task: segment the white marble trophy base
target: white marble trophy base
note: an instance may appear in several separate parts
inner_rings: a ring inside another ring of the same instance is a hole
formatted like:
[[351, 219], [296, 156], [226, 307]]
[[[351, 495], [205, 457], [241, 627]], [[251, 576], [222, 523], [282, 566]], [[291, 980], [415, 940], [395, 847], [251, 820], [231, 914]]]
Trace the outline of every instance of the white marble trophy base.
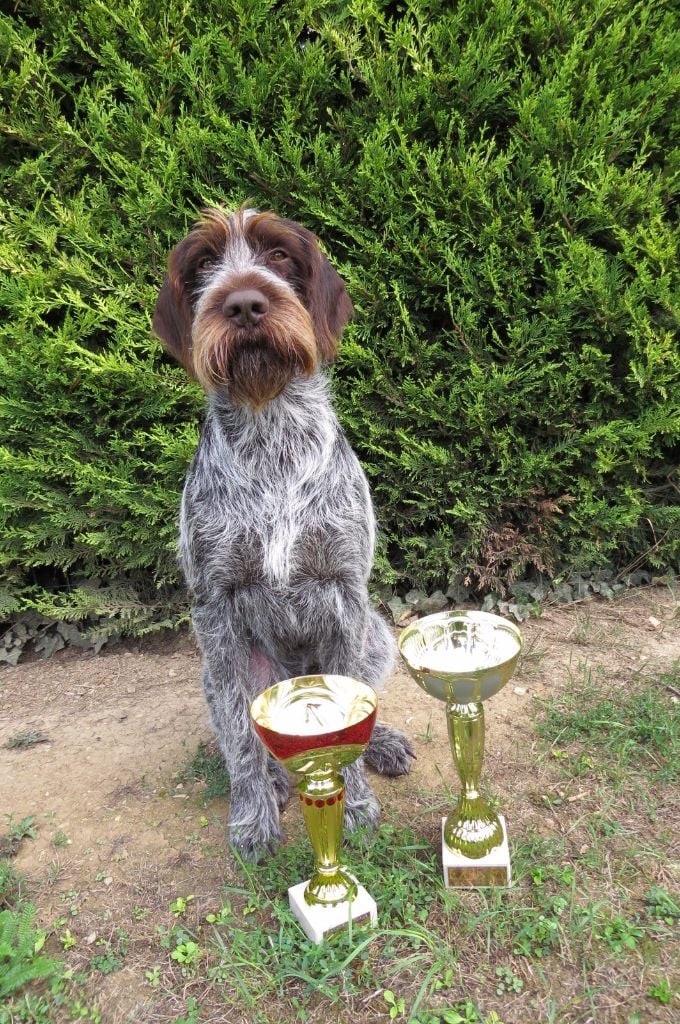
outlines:
[[505, 819], [499, 815], [503, 831], [503, 842], [481, 858], [473, 859], [451, 850], [444, 841], [444, 827], [446, 819], [442, 818], [442, 861], [445, 887], [450, 888], [473, 888], [493, 886], [506, 887], [512, 885], [509, 847]]
[[288, 894], [291, 910], [308, 938], [319, 945], [329, 933], [338, 931], [348, 926], [350, 920], [355, 924], [364, 926], [377, 924], [377, 906], [374, 900], [363, 886], [359, 885], [356, 898], [350, 903], [345, 901], [334, 906], [314, 905], [307, 904], [304, 898], [304, 890], [309, 882], [305, 881], [289, 888]]

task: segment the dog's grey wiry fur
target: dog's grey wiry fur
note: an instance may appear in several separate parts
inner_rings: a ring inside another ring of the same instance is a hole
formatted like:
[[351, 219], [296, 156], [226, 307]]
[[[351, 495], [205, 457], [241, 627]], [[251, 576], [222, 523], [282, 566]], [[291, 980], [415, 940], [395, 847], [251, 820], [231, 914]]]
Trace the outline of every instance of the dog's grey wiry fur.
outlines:
[[[205, 210], [186, 238], [172, 251], [152, 325], [165, 347], [202, 385], [208, 396], [208, 408], [197, 452], [185, 483], [180, 520], [180, 555], [193, 600], [193, 624], [204, 662], [204, 685], [211, 716], [230, 778], [230, 842], [244, 859], [255, 860], [280, 840], [279, 812], [289, 796], [289, 775], [267, 752], [252, 728], [248, 705], [265, 687], [289, 677], [320, 672], [354, 677], [379, 687], [392, 668], [395, 645], [388, 627], [369, 603], [367, 582], [372, 563], [375, 525], [367, 480], [340, 427], [331, 404], [324, 366], [334, 358], [343, 328], [354, 311], [342, 281], [305, 227], [271, 214], [243, 208], [231, 214], [215, 209]], [[395, 776], [408, 771], [414, 753], [404, 733], [378, 722], [364, 759], [379, 772]], [[346, 770], [346, 827], [376, 826], [380, 811], [360, 760]]]

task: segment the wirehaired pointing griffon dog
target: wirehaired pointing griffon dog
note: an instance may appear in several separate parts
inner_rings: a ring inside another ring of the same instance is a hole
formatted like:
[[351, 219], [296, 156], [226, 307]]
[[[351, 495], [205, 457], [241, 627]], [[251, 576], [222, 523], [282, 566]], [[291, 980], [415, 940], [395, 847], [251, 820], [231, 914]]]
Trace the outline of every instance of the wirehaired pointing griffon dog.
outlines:
[[[375, 525], [368, 483], [332, 409], [324, 366], [334, 360], [342, 331], [354, 310], [342, 282], [307, 229], [272, 213], [243, 208], [232, 214], [209, 208], [171, 253], [152, 326], [166, 348], [204, 388], [209, 399], [198, 449], [184, 487], [180, 523], [180, 557], [193, 600], [193, 624], [204, 661], [204, 686], [209, 709], [231, 781], [229, 839], [242, 858], [254, 860], [280, 840], [279, 813], [289, 795], [288, 773], [267, 753], [251, 726], [249, 706], [254, 697], [276, 681], [304, 674], [325, 673], [350, 676], [377, 685], [388, 676], [394, 660], [394, 642], [388, 628], [369, 603], [367, 583], [372, 563]], [[379, 722], [364, 757], [367, 763], [387, 776], [407, 773], [414, 753], [404, 734]], [[380, 809], [359, 761], [346, 769], [346, 826], [377, 825]]]

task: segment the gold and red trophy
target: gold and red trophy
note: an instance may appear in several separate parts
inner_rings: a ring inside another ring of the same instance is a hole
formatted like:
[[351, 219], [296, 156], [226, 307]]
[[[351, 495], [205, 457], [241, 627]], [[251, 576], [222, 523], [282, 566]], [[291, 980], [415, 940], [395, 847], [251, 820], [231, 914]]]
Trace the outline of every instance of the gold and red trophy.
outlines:
[[345, 804], [343, 778], [339, 770], [353, 762], [363, 753], [370, 738], [377, 716], [377, 695], [369, 685], [344, 676], [310, 675], [285, 680], [264, 691], [251, 705], [251, 715], [257, 734], [274, 757], [299, 777], [298, 789], [303, 816], [316, 859], [315, 871], [310, 879], [288, 888], [290, 907], [308, 937], [318, 944], [329, 933], [345, 926], [351, 921], [364, 924], [377, 923], [377, 908], [374, 900], [339, 860]]

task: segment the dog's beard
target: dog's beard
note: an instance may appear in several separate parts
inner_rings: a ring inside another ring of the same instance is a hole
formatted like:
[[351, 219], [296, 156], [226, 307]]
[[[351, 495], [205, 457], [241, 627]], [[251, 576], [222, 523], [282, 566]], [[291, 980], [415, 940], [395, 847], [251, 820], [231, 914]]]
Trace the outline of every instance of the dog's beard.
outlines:
[[300, 303], [294, 300], [280, 303], [267, 313], [265, 326], [247, 329], [231, 326], [220, 311], [201, 310], [194, 323], [194, 365], [197, 378], [206, 391], [227, 389], [233, 402], [247, 405], [258, 411], [279, 394], [293, 377], [313, 375], [317, 365], [317, 345], [310, 316]]
[[266, 339], [259, 339], [255, 341], [244, 342], [232, 348], [228, 358], [228, 369], [227, 373], [229, 393], [235, 404], [247, 404], [257, 411], [281, 393], [285, 386], [293, 377], [308, 372], [294, 352], [283, 354]]

